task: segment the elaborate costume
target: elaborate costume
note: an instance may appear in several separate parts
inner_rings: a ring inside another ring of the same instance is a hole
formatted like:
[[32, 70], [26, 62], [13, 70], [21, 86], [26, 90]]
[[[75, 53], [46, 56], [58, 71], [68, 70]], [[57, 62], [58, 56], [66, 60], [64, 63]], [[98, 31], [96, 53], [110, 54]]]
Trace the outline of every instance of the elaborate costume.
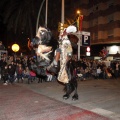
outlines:
[[35, 62], [31, 65], [31, 69], [33, 69], [37, 74], [38, 75], [44, 77], [42, 76], [46, 76], [46, 67], [50, 64], [50, 60], [49, 57], [48, 57], [51, 52], [52, 48], [53, 47], [49, 46], [50, 41], [52, 36], [51, 31], [43, 27], [39, 27], [38, 31], [35, 38], [32, 40], [31, 44], [30, 44], [35, 51], [35, 52], [37, 56], [37, 61]]
[[[72, 52], [73, 52], [71, 43], [69, 39], [68, 40], [68, 35], [71, 33], [76, 32], [77, 30], [75, 26], [69, 26], [69, 27], [64, 30], [64, 31], [60, 33], [59, 40], [59, 48], [56, 49], [54, 58], [52, 63], [50, 65], [50, 58], [49, 60], [48, 56], [51, 51], [51, 48], [53, 47], [47, 46], [50, 40], [50, 35], [48, 30], [44, 28], [39, 28], [38, 32], [35, 39], [33, 40], [32, 45], [35, 46], [37, 45], [36, 52], [37, 56], [40, 57], [37, 64], [36, 65], [32, 67], [35, 71], [36, 69], [37, 74], [41, 74], [39, 66], [41, 66], [41, 64], [44, 68], [44, 70], [46, 70], [52, 73], [58, 74], [58, 78], [57, 76], [58, 81], [63, 83], [64, 85], [65, 83], [65, 88], [66, 94], [64, 95], [63, 96], [64, 99], [68, 99], [73, 91], [75, 91], [74, 96], [73, 94], [72, 100], [76, 100], [78, 99], [77, 88], [77, 83], [76, 76], [72, 73], [74, 73], [74, 69], [75, 69], [71, 59], [72, 57]], [[42, 36], [45, 34], [47, 34], [48, 38], [48, 39]], [[40, 31], [43, 31], [44, 29], [44, 34]], [[44, 64], [43, 65], [42, 60], [44, 60]]]

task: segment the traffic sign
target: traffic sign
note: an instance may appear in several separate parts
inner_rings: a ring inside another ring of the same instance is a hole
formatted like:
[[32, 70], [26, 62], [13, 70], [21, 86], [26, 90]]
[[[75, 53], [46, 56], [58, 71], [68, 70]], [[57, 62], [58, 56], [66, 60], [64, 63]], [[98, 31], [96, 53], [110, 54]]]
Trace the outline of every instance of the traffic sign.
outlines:
[[82, 46], [90, 46], [90, 32], [88, 32], [82, 31]]

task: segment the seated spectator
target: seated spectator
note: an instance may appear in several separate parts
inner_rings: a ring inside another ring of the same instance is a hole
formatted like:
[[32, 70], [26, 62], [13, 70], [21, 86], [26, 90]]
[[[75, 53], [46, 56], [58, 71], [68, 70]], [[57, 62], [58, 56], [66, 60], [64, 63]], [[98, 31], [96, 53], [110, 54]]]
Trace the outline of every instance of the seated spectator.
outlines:
[[92, 68], [91, 72], [92, 76], [92, 77], [96, 79], [97, 77], [97, 69], [96, 68]]
[[17, 79], [19, 83], [20, 78], [22, 81], [23, 83], [23, 78], [24, 76], [23, 75], [24, 71], [21, 64], [18, 64], [16, 68]]
[[30, 75], [30, 71], [28, 67], [27, 66], [23, 72], [24, 76], [24, 78], [28, 78], [29, 80]]
[[78, 80], [82, 78], [83, 75], [80, 73], [80, 67], [77, 67], [76, 72]]
[[82, 75], [82, 79], [80, 80], [86, 80], [85, 69], [84, 71], [83, 67], [80, 68], [80, 72]]
[[90, 70], [89, 67], [86, 67], [85, 70], [85, 78], [89, 78], [90, 74]]
[[100, 78], [100, 76], [101, 72], [102, 72], [100, 67], [98, 67], [97, 70], [97, 76], [99, 80]]
[[31, 68], [30, 73], [30, 77], [28, 79], [28, 85], [29, 83], [34, 81], [36, 77], [36, 74]]

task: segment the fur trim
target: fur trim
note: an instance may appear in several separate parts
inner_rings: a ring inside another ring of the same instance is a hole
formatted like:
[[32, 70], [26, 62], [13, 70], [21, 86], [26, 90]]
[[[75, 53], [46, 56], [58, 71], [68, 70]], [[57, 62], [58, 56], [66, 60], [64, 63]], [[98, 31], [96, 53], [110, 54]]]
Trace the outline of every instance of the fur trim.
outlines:
[[72, 25], [68, 27], [67, 26], [66, 31], [68, 33], [75, 33], [77, 30], [78, 29], [74, 26]]

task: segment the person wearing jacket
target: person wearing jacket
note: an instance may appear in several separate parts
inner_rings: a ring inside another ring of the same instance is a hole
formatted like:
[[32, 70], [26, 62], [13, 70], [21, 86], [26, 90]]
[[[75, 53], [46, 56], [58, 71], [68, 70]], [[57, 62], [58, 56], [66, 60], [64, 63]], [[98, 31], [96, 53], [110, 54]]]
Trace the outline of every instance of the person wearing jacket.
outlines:
[[3, 85], [7, 85], [8, 83], [8, 66], [6, 65], [2, 70], [2, 75], [3, 81]]
[[14, 79], [15, 71], [14, 67], [11, 66], [13, 65], [8, 65], [8, 78], [10, 83], [13, 84], [15, 77]]

